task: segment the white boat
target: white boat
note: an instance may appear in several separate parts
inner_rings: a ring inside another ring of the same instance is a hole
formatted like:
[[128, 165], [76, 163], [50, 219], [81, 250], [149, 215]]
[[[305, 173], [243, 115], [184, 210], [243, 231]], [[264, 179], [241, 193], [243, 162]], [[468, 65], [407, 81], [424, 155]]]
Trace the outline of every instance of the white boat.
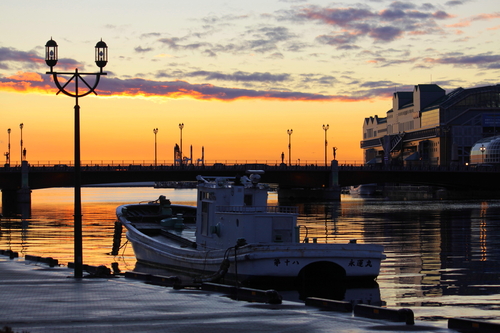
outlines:
[[245, 286], [257, 287], [261, 286], [272, 287], [299, 286], [321, 280], [329, 283], [361, 281], [373, 282], [379, 273], [381, 261], [385, 258], [382, 245], [359, 244], [355, 240], [342, 244], [320, 244], [300, 239], [300, 228], [297, 224], [298, 207], [267, 206], [268, 186], [259, 182], [261, 171], [252, 171], [248, 177], [198, 177], [197, 207], [173, 205], [163, 197], [153, 203], [121, 205], [117, 209], [117, 217], [127, 230], [127, 238], [131, 243], [139, 263], [181, 271], [195, 277], [195, 282], [226, 280], [236, 281]]
[[352, 197], [361, 198], [378, 197], [382, 196], [383, 188], [383, 187], [375, 183], [371, 184], [363, 184], [355, 186], [351, 186], [349, 192], [349, 193]]

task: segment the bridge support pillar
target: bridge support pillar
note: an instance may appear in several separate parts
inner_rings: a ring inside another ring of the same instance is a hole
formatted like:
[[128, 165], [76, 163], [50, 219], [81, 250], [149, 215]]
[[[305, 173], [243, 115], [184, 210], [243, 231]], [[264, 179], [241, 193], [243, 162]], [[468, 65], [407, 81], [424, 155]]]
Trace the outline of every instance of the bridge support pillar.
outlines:
[[2, 194], [2, 214], [5, 216], [19, 216], [22, 218], [31, 218], [31, 191], [28, 185], [28, 178], [29, 166], [27, 161], [22, 161], [21, 174], [22, 172], [21, 183], [21, 187], [14, 189], [5, 188], [1, 190]]
[[300, 188], [288, 189], [278, 188], [278, 200], [280, 204], [288, 202], [301, 202], [324, 201], [340, 201], [340, 192], [333, 191], [328, 188]]
[[329, 196], [331, 200], [340, 201], [340, 197], [341, 191], [339, 183], [339, 172], [338, 161], [336, 160], [332, 160], [331, 163], [331, 171], [329, 188], [326, 190], [330, 192]]
[[279, 188], [278, 193], [278, 202], [297, 201], [340, 201], [340, 193], [339, 178], [338, 161], [334, 160], [331, 163], [331, 173], [329, 178], [329, 182], [326, 187], [319, 188]]
[[22, 218], [27, 218], [31, 217], [31, 189], [24, 189], [2, 189], [2, 214], [6, 217], [12, 217], [19, 216]]

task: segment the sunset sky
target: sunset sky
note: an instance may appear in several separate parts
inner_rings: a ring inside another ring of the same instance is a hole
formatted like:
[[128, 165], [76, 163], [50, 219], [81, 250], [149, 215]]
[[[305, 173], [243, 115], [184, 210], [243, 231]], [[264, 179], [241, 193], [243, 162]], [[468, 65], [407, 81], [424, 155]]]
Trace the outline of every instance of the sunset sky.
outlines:
[[383, 117], [392, 106], [393, 91], [412, 90], [415, 84], [435, 83], [447, 90], [497, 84], [500, 71], [500, 4], [499, 0], [425, 1], [402, 1], [364, 0], [356, 2], [335, 2], [316, 0], [190, 1], [111, 0], [101, 1], [18, 1], [3, 1], [0, 5], [0, 149], [4, 161], [8, 143], [7, 129], [11, 128], [11, 159], [13, 164], [20, 159], [20, 123], [24, 123], [23, 140], [29, 162], [67, 163], [73, 160], [73, 98], [56, 94], [57, 89], [47, 74], [44, 45], [52, 37], [59, 45], [59, 61], [54, 71], [98, 72], [94, 59], [94, 45], [102, 38], [109, 48], [109, 61], [96, 95], [80, 99], [82, 162], [107, 160], [154, 161], [154, 128], [158, 128], [158, 160], [172, 161], [174, 145], [180, 143], [179, 123], [183, 123], [183, 152], [189, 157], [189, 147], [193, 146], [193, 159], [201, 158], [201, 147], [205, 147], [205, 160], [213, 162], [280, 162], [282, 151], [288, 161], [288, 129], [292, 129], [292, 162], [323, 163], [325, 149], [323, 124], [328, 124], [328, 159], [332, 159], [332, 147], [337, 147], [337, 159], [342, 163], [362, 162], [361, 142], [363, 118], [376, 115]]

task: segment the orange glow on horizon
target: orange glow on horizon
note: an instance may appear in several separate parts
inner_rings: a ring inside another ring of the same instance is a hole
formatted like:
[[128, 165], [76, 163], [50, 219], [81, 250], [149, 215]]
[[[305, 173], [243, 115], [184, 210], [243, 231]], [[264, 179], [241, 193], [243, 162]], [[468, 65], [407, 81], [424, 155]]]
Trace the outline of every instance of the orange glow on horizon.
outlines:
[[[272, 91], [259, 91], [231, 88], [222, 88], [211, 85], [194, 85], [184, 82], [168, 84], [161, 82], [133, 81], [139, 85], [130, 87], [119, 80], [103, 83], [103, 90], [97, 89], [98, 97], [92, 95], [81, 102], [81, 146], [83, 163], [99, 163], [103, 161], [127, 161], [137, 163], [153, 163], [152, 128], [161, 128], [158, 137], [158, 160], [168, 164], [173, 163], [173, 148], [179, 141], [178, 123], [185, 123], [186, 127], [183, 132], [184, 156], [196, 160], [202, 157], [202, 147], [205, 147], [205, 162], [210, 163], [281, 163], [281, 152], [289, 159], [287, 128], [295, 129], [292, 138], [292, 163], [324, 164], [324, 133], [320, 125], [329, 123], [327, 157], [328, 162], [333, 158], [332, 147], [338, 147], [337, 158], [340, 163], [354, 164], [362, 161], [362, 151], [359, 145], [362, 134], [362, 124], [365, 117], [372, 116], [379, 110], [385, 115], [390, 96], [366, 97], [355, 97], [342, 95], [330, 96], [315, 94]], [[55, 96], [57, 89], [53, 83], [51, 75], [42, 75], [32, 72], [19, 72], [9, 77], [10, 81], [0, 83], [0, 93], [9, 94], [3, 102], [14, 110], [5, 119], [6, 126], [13, 128], [12, 147], [19, 141], [19, 134], [15, 130], [16, 123], [24, 122], [23, 142], [28, 151], [27, 160], [33, 163], [71, 164], [73, 159], [73, 114], [70, 99]], [[19, 160], [19, 153], [13, 148], [11, 160], [14, 165]], [[0, 132], [0, 145], [5, 144], [7, 135]], [[121, 91], [115, 92], [109, 83], [117, 83]], [[32, 94], [30, 98], [15, 98], [20, 95]]]

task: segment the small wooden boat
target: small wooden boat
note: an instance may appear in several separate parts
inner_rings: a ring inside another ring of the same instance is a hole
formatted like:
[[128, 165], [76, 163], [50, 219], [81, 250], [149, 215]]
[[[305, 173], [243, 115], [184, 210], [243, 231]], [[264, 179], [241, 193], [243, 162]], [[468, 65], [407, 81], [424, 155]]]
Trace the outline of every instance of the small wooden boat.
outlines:
[[117, 217], [127, 230], [127, 238], [131, 242], [138, 262], [180, 271], [193, 276], [195, 282], [216, 281], [223, 279], [237, 281], [242, 285], [255, 287], [262, 286], [274, 288], [311, 283], [319, 279], [333, 283], [349, 281], [373, 281], [379, 274], [381, 261], [385, 258], [382, 245], [359, 244], [354, 241], [342, 244], [328, 244], [310, 243], [300, 239], [300, 228], [297, 224], [298, 207], [267, 206], [268, 185], [259, 183], [261, 172], [253, 170], [247, 177], [198, 177], [197, 207], [174, 205], [163, 196], [154, 202], [124, 205], [117, 207]]

